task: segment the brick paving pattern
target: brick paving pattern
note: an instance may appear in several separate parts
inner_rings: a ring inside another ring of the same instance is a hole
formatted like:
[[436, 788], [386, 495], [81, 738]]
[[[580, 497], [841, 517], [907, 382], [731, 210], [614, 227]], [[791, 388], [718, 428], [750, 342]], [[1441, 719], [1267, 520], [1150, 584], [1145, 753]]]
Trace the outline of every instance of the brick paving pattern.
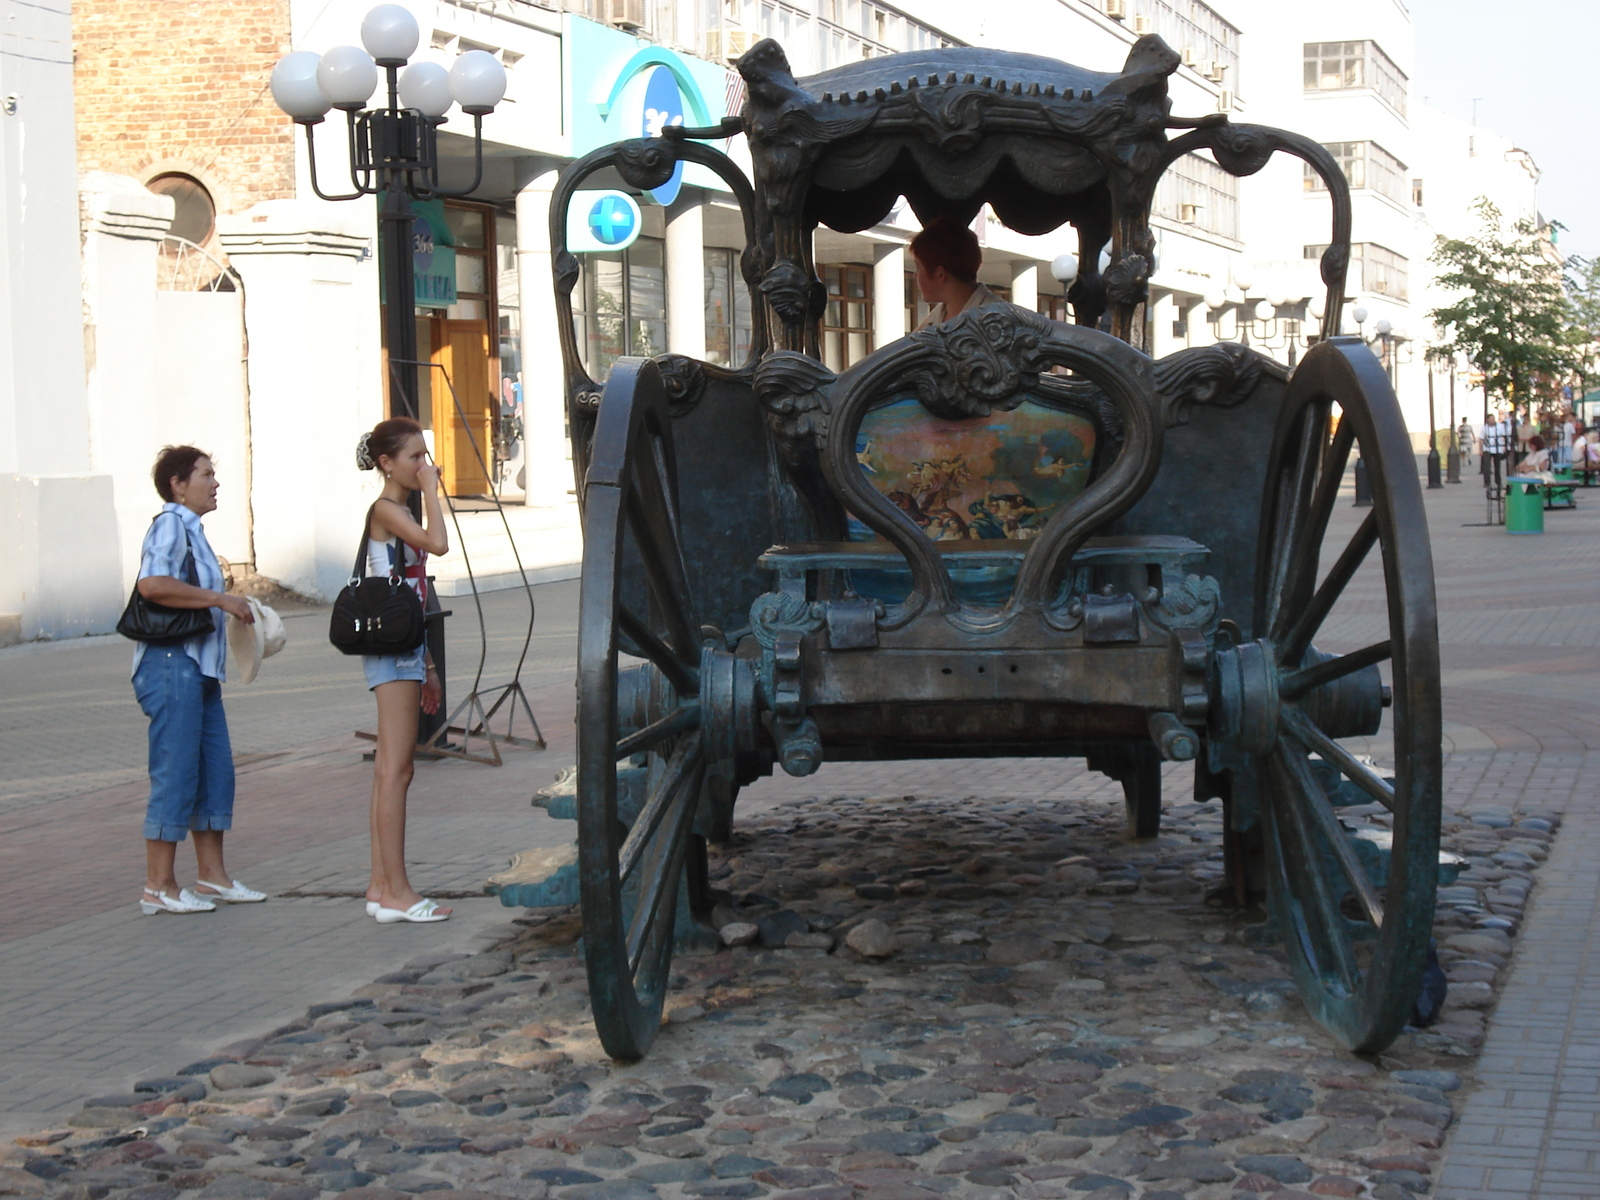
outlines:
[[[229, 855], [236, 875], [294, 898], [187, 922], [138, 920], [128, 900], [138, 881], [143, 725], [126, 687], [126, 646], [118, 642], [0, 651], [0, 750], [10, 769], [0, 785], [0, 887], [9, 917], [0, 937], [8, 968], [0, 985], [0, 1121], [9, 1129], [45, 1123], [83, 1099], [269, 1028], [306, 1004], [337, 997], [426, 948], [474, 950], [503, 931], [513, 914], [485, 900], [456, 901], [461, 917], [440, 928], [375, 931], [347, 896], [362, 883], [367, 770], [346, 731], [371, 722], [369, 703], [351, 666], [324, 651], [317, 620], [293, 621], [295, 642], [251, 690], [232, 687], [227, 698], [241, 764], [240, 817]], [[1550, 514], [1544, 538], [1511, 538], [1494, 529], [1463, 527], [1482, 518], [1481, 494], [1469, 484], [1427, 495], [1440, 588], [1446, 716], [1446, 810], [1458, 814], [1531, 805], [1565, 815], [1518, 940], [1510, 982], [1491, 1020], [1473, 1091], [1434, 1175], [1434, 1194], [1448, 1199], [1599, 1195], [1599, 1041], [1593, 944], [1600, 885], [1589, 865], [1599, 832], [1600, 711], [1593, 683], [1600, 660], [1600, 608], [1591, 595], [1600, 562], [1600, 493], [1581, 492], [1578, 511]], [[413, 793], [412, 841], [420, 881], [440, 891], [471, 891], [515, 849], [571, 836], [527, 808], [528, 793], [572, 759], [570, 671], [575, 584], [543, 586], [540, 630], [528, 676], [550, 752], [511, 752], [502, 771], [449, 762], [421, 766]], [[1100, 795], [1115, 803], [1116, 786], [1066, 763], [1034, 761], [837, 765], [808, 780], [763, 780], [740, 799], [743, 813], [826, 794]], [[1369, 564], [1319, 643], [1336, 650], [1366, 643], [1383, 626], [1381, 586]], [[513, 593], [486, 597], [495, 662], [522, 640]], [[476, 659], [470, 602], [457, 601], [451, 675], [458, 688]], [[1187, 770], [1168, 769], [1169, 797], [1183, 798]], [[1354, 528], [1356, 514], [1342, 508], [1331, 540]]]

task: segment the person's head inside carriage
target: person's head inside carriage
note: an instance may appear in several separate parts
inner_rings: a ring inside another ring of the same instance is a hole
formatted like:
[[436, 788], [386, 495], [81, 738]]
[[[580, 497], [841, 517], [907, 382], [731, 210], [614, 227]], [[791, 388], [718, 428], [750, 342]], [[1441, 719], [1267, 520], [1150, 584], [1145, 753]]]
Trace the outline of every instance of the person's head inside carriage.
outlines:
[[938, 323], [973, 308], [1002, 303], [1001, 299], [976, 279], [982, 264], [982, 251], [975, 233], [971, 229], [952, 218], [940, 216], [930, 221], [911, 241], [909, 246], [916, 265], [916, 281], [920, 295], [931, 307], [930, 313], [919, 328]]

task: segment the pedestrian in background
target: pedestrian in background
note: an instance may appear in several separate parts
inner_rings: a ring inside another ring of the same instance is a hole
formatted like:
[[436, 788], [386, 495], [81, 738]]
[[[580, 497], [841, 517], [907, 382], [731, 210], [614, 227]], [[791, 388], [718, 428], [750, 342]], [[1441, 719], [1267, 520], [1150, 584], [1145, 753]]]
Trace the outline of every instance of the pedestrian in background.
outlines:
[[1462, 465], [1471, 466], [1475, 443], [1474, 435], [1468, 421], [1463, 418], [1456, 432], [1457, 448], [1461, 458]]
[[[149, 721], [148, 765], [151, 787], [144, 824], [148, 875], [139, 907], [144, 914], [214, 912], [215, 902], [250, 903], [268, 898], [233, 879], [224, 865], [223, 834], [232, 827], [235, 781], [230, 739], [220, 691], [225, 672], [227, 613], [248, 624], [255, 620], [246, 599], [225, 593], [222, 568], [205, 535], [200, 518], [217, 508], [218, 483], [210, 457], [188, 445], [163, 448], [151, 473], [164, 504], [144, 538], [136, 587], [144, 600], [171, 608], [211, 610], [212, 628], [178, 643], [136, 643], [132, 679], [135, 695]], [[175, 877], [176, 848], [193, 831], [199, 878], [194, 889], [180, 888]], [[193, 580], [185, 579], [192, 558]]]
[[[414, 774], [414, 756], [420, 712], [437, 712], [443, 690], [425, 640], [416, 650], [405, 654], [363, 656], [364, 676], [377, 701], [378, 723], [370, 813], [371, 841], [371, 874], [366, 892], [367, 912], [381, 923], [428, 923], [446, 920], [452, 911], [420, 895], [410, 883], [405, 866], [405, 830], [408, 789]], [[449, 543], [439, 499], [439, 469], [427, 461], [428, 450], [419, 424], [403, 416], [381, 422], [357, 444], [357, 465], [362, 470], [380, 470], [385, 480], [382, 494], [367, 513], [368, 576], [402, 576], [426, 604], [426, 555], [448, 553]], [[421, 492], [426, 525], [417, 524], [407, 502], [412, 491]]]

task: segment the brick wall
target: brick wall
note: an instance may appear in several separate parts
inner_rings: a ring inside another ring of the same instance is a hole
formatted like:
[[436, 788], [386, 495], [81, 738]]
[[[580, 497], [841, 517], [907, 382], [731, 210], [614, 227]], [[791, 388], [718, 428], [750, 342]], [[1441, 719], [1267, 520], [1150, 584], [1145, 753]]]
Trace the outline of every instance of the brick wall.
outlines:
[[169, 170], [195, 175], [211, 192], [219, 213], [238, 212], [261, 200], [294, 196], [293, 135], [298, 131], [273, 104], [267, 85], [272, 64], [289, 49], [289, 0], [73, 0], [77, 145], [80, 171], [102, 170], [144, 179]]

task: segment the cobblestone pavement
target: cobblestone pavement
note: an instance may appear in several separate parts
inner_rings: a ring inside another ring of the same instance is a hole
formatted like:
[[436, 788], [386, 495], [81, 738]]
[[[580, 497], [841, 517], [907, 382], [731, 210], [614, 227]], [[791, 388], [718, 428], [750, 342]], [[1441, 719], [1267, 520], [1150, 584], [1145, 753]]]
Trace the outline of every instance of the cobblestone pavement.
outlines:
[[[524, 917], [472, 900], [450, 925], [377, 938], [348, 900], [310, 896], [360, 886], [365, 769], [332, 736], [243, 776], [260, 799], [230, 849], [239, 875], [305, 897], [219, 914], [199, 938], [185, 925], [124, 916], [139, 789], [128, 785], [27, 805], [31, 842], [9, 862], [33, 882], [121, 872], [71, 913], [8, 939], [27, 982], [0, 986], [0, 1102], [57, 1130], [13, 1147], [0, 1170], [0, 1192], [296, 1200], [360, 1188], [347, 1200], [394, 1200], [421, 1192], [538, 1195], [1076, 1196], [1369, 1195], [1594, 1195], [1596, 1037], [1586, 994], [1596, 893], [1582, 859], [1598, 829], [1590, 747], [1600, 747], [1592, 691], [1600, 611], [1592, 602], [1600, 502], [1551, 517], [1543, 540], [1460, 526], [1482, 518], [1475, 491], [1430, 493], [1445, 637], [1447, 836], [1474, 861], [1439, 913], [1454, 1001], [1444, 1022], [1369, 1064], [1336, 1051], [1283, 985], [1283, 966], [1244, 921], [1200, 902], [1217, 869], [1211, 811], [1184, 803], [1183, 770], [1168, 770], [1168, 830], [1156, 845], [1123, 842], [1114, 785], [1059, 762], [929, 763], [827, 768], [813, 779], [764, 781], [741, 799], [740, 834], [718, 866], [724, 879], [778, 902], [745, 915], [793, 912], [812, 927], [798, 943], [681, 958], [669, 1025], [646, 1063], [621, 1068], [600, 1057], [588, 1024], [571, 917]], [[535, 695], [552, 751], [513, 757], [501, 772], [450, 763], [420, 768], [412, 840], [433, 880], [467, 889], [523, 846], [570, 837], [525, 808], [529, 787], [571, 759], [570, 691], [555, 681]], [[1375, 579], [1365, 577], [1324, 640], [1335, 649], [1366, 642], [1382, 611]], [[894, 953], [879, 960], [851, 950], [848, 937], [873, 917], [884, 922]], [[121, 1053], [134, 1028], [152, 1031], [139, 1055]], [[230, 1060], [172, 1073], [201, 1054]], [[1498, 914], [1515, 938], [1478, 928]]]

